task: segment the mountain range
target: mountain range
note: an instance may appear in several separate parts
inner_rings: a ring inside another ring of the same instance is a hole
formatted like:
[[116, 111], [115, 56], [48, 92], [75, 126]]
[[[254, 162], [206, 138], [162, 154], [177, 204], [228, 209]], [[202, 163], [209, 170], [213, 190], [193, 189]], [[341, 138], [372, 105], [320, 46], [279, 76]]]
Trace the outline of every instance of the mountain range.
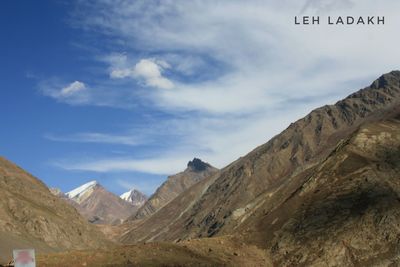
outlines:
[[113, 225], [122, 223], [126, 219], [137, 212], [138, 208], [144, 204], [147, 198], [144, 194], [137, 190], [133, 189], [123, 194], [119, 197], [105, 189], [105, 188], [96, 181], [90, 181], [64, 194], [59, 189], [51, 189], [52, 193], [60, 197], [78, 210], [80, 214], [90, 222], [96, 224], [104, 224]]
[[[351, 265], [351, 261], [367, 263], [395, 255], [396, 238], [400, 233], [396, 225], [398, 206], [397, 196], [400, 192], [397, 185], [400, 156], [399, 114], [400, 110], [400, 71], [395, 71], [384, 75], [365, 88], [332, 105], [319, 108], [291, 125], [281, 133], [243, 157], [224, 168], [215, 175], [209, 176], [188, 189], [148, 219], [125, 232], [120, 238], [121, 242], [128, 244], [145, 241], [179, 241], [207, 237], [233, 235], [238, 236], [246, 242], [265, 248], [275, 265], [295, 265], [322, 264], [321, 259], [340, 265]], [[389, 210], [383, 209], [386, 204]]]
[[[83, 252], [74, 252], [38, 257], [41, 266], [101, 266], [107, 263], [116, 266], [160, 266], [389, 266], [400, 266], [398, 247], [400, 232], [400, 104], [400, 71], [393, 71], [380, 77], [367, 87], [354, 93], [332, 105], [327, 105], [314, 110], [262, 145], [220, 170], [198, 159], [191, 161], [185, 171], [169, 178], [141, 208], [124, 222], [109, 229], [121, 245], [104, 250], [90, 250]], [[80, 223], [71, 229], [83, 229], [85, 238], [98, 238], [102, 235], [93, 236], [95, 229], [83, 220], [74, 209], [52, 195], [42, 183], [5, 160], [3, 179], [0, 188], [12, 189], [14, 194], [7, 194], [18, 203], [34, 204], [31, 213], [27, 211], [13, 215], [15, 234], [36, 221], [44, 205], [48, 222], [58, 222], [54, 214], [59, 210], [48, 204], [52, 201], [69, 212], [65, 219], [75, 218]], [[88, 195], [97, 190], [97, 183], [91, 183], [67, 194], [76, 202], [84, 203]], [[49, 224], [53, 228], [30, 228], [36, 235], [29, 232], [18, 237], [32, 237], [36, 240], [60, 226]], [[62, 241], [71, 237], [50, 235], [48, 240], [44, 238], [42, 243], [48, 245], [54, 240]], [[3, 200], [0, 212], [18, 211], [23, 205], [13, 209]], [[95, 239], [85, 239], [81, 246], [90, 247]], [[54, 246], [64, 248], [61, 243], [54, 242]], [[8, 223], [3, 223], [1, 229], [6, 229]], [[19, 194], [20, 187], [27, 191]], [[64, 224], [67, 230], [73, 226]], [[27, 194], [33, 199], [24, 199]], [[0, 214], [0, 218], [9, 216]]]

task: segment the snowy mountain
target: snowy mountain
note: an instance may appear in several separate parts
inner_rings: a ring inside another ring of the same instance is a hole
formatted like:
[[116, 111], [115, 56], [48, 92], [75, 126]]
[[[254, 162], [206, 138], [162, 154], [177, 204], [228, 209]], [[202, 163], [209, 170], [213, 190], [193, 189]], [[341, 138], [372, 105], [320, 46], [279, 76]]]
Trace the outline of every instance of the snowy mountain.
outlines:
[[99, 186], [98, 182], [96, 181], [91, 181], [87, 183], [82, 185], [75, 189], [74, 189], [67, 193], [65, 195], [69, 198], [80, 204], [81, 203], [91, 195], [97, 186]]
[[96, 181], [90, 181], [65, 194], [68, 201], [72, 205], [88, 220], [93, 223], [100, 224], [118, 224], [136, 212], [138, 207], [121, 199], [120, 197], [108, 191]]
[[120, 198], [128, 202], [137, 207], [141, 207], [147, 200], [147, 197], [143, 193], [138, 190], [134, 188], [131, 189], [131, 190], [120, 195]]

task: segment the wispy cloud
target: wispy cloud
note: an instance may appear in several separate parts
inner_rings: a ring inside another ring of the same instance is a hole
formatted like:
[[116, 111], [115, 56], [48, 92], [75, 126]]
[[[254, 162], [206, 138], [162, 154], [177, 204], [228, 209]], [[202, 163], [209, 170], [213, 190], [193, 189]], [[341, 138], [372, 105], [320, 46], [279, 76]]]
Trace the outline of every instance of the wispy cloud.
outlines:
[[99, 133], [80, 133], [68, 135], [57, 135], [48, 133], [44, 135], [45, 138], [52, 141], [65, 142], [93, 143], [114, 144], [119, 144], [123, 145], [136, 146], [145, 143], [144, 139], [137, 137], [132, 134], [124, 135], [118, 135]]
[[75, 106], [96, 106], [113, 107], [127, 109], [137, 108], [139, 101], [136, 100], [141, 97], [141, 91], [132, 91], [132, 87], [127, 87], [112, 80], [95, 80], [91, 79], [90, 82], [77, 81], [71, 82], [65, 82], [61, 77], [54, 77], [46, 79], [35, 77], [36, 80], [39, 80], [38, 85], [39, 92], [44, 96], [52, 98], [61, 103], [64, 103]]
[[[157, 135], [165, 146], [159, 146], [155, 157], [131, 158], [119, 158], [107, 157], [96, 160], [64, 161], [62, 167], [69, 169], [91, 170], [101, 172], [124, 170], [168, 174], [181, 170], [186, 161], [194, 156], [199, 156], [220, 167], [237, 158], [276, 134], [292, 121], [319, 105], [334, 102], [368, 83], [382, 73], [398, 68], [400, 54], [396, 53], [400, 38], [398, 33], [400, 2], [391, 0], [377, 2], [372, 0], [342, 1], [264, 1], [254, 0], [245, 2], [238, 0], [216, 1], [157, 1], [153, 0], [119, 1], [100, 0], [96, 1], [78, 1], [79, 7], [74, 15], [74, 26], [106, 37], [110, 42], [123, 40], [123, 54], [109, 49], [96, 59], [107, 64], [104, 76], [98, 77], [97, 87], [85, 82], [87, 88], [107, 88], [107, 90], [90, 90], [90, 104], [105, 102], [124, 107], [131, 103], [143, 103], [151, 110], [165, 112], [172, 115], [145, 126], [156, 130], [146, 133], [150, 136]], [[339, 27], [323, 25], [315, 26], [295, 26], [292, 19], [302, 10], [306, 12], [332, 12], [338, 14], [370, 14], [385, 15], [387, 22], [385, 26]], [[172, 90], [150, 90], [146, 87], [152, 87]], [[114, 82], [122, 82], [116, 88]], [[134, 100], [129, 93], [135, 93]]]
[[67, 97], [73, 95], [78, 94], [84, 91], [86, 88], [85, 84], [79, 81], [74, 81], [74, 82], [61, 89], [59, 93], [59, 96], [63, 97]]
[[128, 171], [167, 175], [171, 174], [176, 173], [182, 170], [182, 166], [185, 166], [189, 158], [179, 158], [166, 156], [166, 157], [143, 159], [119, 158], [107, 159], [89, 160], [82, 162], [81, 160], [77, 161], [62, 162], [55, 162], [54, 165], [62, 168], [68, 170], [90, 171], [95, 172], [124, 172]]
[[[132, 3], [123, 1], [118, 4], [105, 1], [80, 2], [82, 13], [76, 15], [76, 24], [89, 31], [95, 30], [113, 39], [123, 40], [127, 43], [124, 55], [113, 61], [126, 67], [112, 70], [112, 77], [134, 76], [143, 78], [144, 85], [165, 88], [175, 87], [175, 90], [152, 92], [147, 95], [155, 106], [165, 109], [194, 110], [208, 112], [234, 112], [239, 113], [257, 110], [266, 106], [284, 103], [288, 95], [302, 94], [306, 97], [317, 97], [333, 91], [341, 83], [354, 79], [366, 79], [397, 67], [397, 62], [389, 51], [395, 49], [398, 2], [389, 0], [377, 5], [376, 1], [323, 0], [283, 1], [278, 4], [271, 1], [221, 1], [217, 4], [213, 1], [190, 2], [186, 1], [136, 1]], [[294, 25], [293, 18], [302, 9], [330, 10], [341, 14], [345, 11], [356, 14], [378, 13], [385, 14], [390, 22], [382, 28], [372, 27], [333, 27], [325, 25], [306, 29]], [[218, 76], [200, 83], [185, 79], [179, 82], [174, 79], [185, 75], [185, 63], [194, 76], [201, 74], [208, 69], [215, 71], [214, 66], [218, 65], [221, 69]], [[149, 59], [149, 54], [161, 62], [170, 59], [173, 53], [186, 62], [175, 61], [168, 69], [171, 77], [162, 76], [163, 65]], [[188, 58], [197, 58], [206, 67], [193, 74], [192, 65]], [[389, 35], [392, 40], [386, 44], [391, 47], [379, 53], [368, 53], [381, 49], [380, 40], [386, 40]], [[130, 65], [129, 56], [136, 66]]]
[[344, 9], [348, 9], [354, 6], [354, 4], [352, 0], [307, 0], [300, 12], [302, 14], [306, 12], [310, 14], [322, 14], [335, 11], [336, 10]]
[[294, 120], [306, 114], [308, 110], [300, 105], [292, 104], [290, 115], [284, 110], [267, 115], [262, 113], [239, 117], [235, 116], [226, 116], [222, 118], [218, 116], [205, 117], [201, 115], [197, 117], [192, 115], [160, 122], [156, 121], [145, 126], [142, 130], [136, 129], [139, 133], [144, 133], [147, 138], [155, 140], [152, 152], [147, 155], [126, 156], [118, 156], [112, 155], [90, 158], [73, 158], [56, 161], [52, 164], [67, 170], [91, 171], [100, 173], [117, 172], [123, 172], [127, 171], [167, 175], [173, 174], [183, 170], [190, 159], [198, 157], [210, 163], [216, 167], [221, 168], [240, 157], [244, 155], [257, 146], [264, 143], [278, 132], [284, 129]]
[[88, 102], [88, 90], [89, 90], [83, 82], [77, 81], [64, 85], [57, 81], [53, 80], [46, 81], [41, 81], [40, 86], [41, 92], [45, 95], [53, 98], [59, 101], [64, 102], [71, 104], [84, 104]]

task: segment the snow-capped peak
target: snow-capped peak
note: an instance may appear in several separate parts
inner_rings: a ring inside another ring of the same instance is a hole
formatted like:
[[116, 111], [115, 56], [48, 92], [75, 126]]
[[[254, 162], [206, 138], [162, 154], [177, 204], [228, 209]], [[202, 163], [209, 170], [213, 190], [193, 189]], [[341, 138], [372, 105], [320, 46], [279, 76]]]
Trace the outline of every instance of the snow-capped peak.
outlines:
[[67, 197], [71, 199], [75, 199], [77, 200], [81, 198], [81, 196], [85, 195], [85, 193], [87, 193], [93, 189], [99, 183], [96, 181], [92, 181], [85, 184], [78, 187], [79, 188], [74, 189], [66, 194]]
[[134, 188], [131, 189], [131, 190], [120, 195], [120, 198], [130, 203], [135, 206], [142, 206], [145, 202], [147, 199], [147, 197], [142, 193], [136, 189]]
[[120, 198], [126, 201], [129, 201], [130, 196], [131, 196], [135, 189], [134, 188], [132, 189], [131, 190], [120, 195]]

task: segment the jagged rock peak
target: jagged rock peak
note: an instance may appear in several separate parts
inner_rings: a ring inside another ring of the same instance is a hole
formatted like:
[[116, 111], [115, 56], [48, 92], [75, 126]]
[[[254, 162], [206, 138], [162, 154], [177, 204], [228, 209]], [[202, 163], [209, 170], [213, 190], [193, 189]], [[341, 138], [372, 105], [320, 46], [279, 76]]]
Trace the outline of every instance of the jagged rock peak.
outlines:
[[[364, 97], [373, 98], [378, 98], [381, 96], [376, 92], [383, 92], [390, 95], [397, 92], [400, 84], [400, 70], [396, 70], [382, 75], [371, 84], [370, 87], [365, 88], [354, 93], [349, 96], [348, 98], [366, 98]], [[370, 93], [375, 92], [374, 95]], [[396, 92], [391, 91], [393, 90], [396, 91]]]
[[194, 171], [196, 171], [198, 172], [206, 170], [206, 169], [211, 167], [211, 165], [207, 163], [202, 161], [201, 159], [195, 158], [193, 160], [188, 162], [187, 167]]
[[389, 85], [398, 86], [400, 81], [400, 72], [399, 70], [395, 70], [388, 73], [384, 74], [372, 83], [371, 87], [381, 88]]

